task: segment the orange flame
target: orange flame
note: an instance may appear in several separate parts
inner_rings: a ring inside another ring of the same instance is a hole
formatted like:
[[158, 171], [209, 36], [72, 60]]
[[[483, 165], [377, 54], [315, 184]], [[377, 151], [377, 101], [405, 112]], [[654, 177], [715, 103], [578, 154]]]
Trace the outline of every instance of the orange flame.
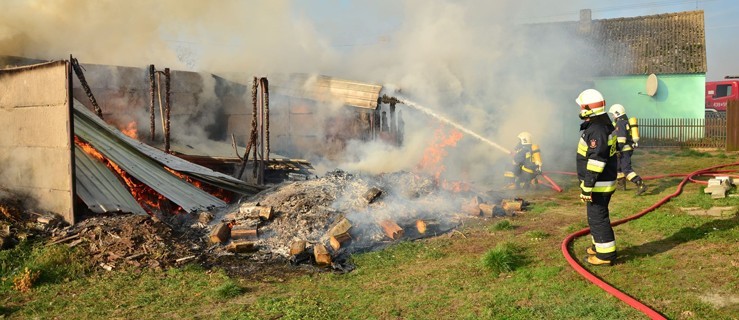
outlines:
[[457, 143], [463, 136], [460, 131], [453, 129], [447, 134], [442, 126], [435, 130], [433, 142], [426, 147], [422, 159], [417, 166], [417, 170], [433, 173], [435, 181], [443, 188], [455, 191], [460, 191], [469, 190], [469, 184], [461, 182], [448, 182], [440, 177], [446, 169], [442, 162], [448, 153], [447, 149], [451, 147], [455, 147]]
[[139, 140], [138, 139], [138, 129], [136, 121], [132, 121], [120, 128], [120, 131], [127, 136], [131, 138]]
[[169, 172], [183, 180], [184, 180], [198, 188], [222, 200], [227, 203], [230, 203], [233, 198], [232, 192], [206, 184], [192, 178], [191, 177], [176, 171], [168, 167], [163, 167]]
[[[88, 143], [75, 136], [74, 139], [76, 144], [86, 153], [102, 162], [118, 176], [127, 187], [133, 196], [151, 216], [154, 210], [162, 211], [163, 207], [170, 208], [170, 203], [168, 199], [145, 184], [140, 182], [125, 171], [116, 164], [108, 159], [102, 154]], [[175, 213], [182, 208], [175, 207], [171, 210]]]

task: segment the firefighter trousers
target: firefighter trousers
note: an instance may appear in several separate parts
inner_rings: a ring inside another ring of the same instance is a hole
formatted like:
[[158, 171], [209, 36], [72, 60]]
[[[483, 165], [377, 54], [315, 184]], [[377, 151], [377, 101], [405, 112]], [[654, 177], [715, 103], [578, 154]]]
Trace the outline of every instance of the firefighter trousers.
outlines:
[[632, 167], [632, 163], [631, 158], [633, 154], [633, 150], [628, 151], [622, 151], [618, 160], [618, 168], [619, 176], [620, 178], [622, 173], [625, 178], [630, 181], [637, 182], [635, 179], [639, 176], [635, 173]]
[[602, 260], [612, 260], [616, 258], [615, 235], [610, 223], [609, 208], [608, 208], [612, 193], [606, 193], [594, 192], [591, 194], [592, 202], [587, 202], [587, 217], [590, 230], [597, 257]]

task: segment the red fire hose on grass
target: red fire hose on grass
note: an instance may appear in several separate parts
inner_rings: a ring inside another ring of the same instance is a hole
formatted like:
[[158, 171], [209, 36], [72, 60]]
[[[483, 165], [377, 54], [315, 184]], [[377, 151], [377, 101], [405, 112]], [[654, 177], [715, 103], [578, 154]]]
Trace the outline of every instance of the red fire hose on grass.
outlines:
[[[663, 315], [615, 288], [588, 271], [571, 256], [568, 249], [571, 243], [576, 238], [588, 234], [590, 230], [588, 227], [567, 236], [561, 244], [561, 249], [564, 256], [573, 269], [579, 273], [589, 281], [595, 284], [610, 294], [623, 301], [646, 315], [652, 319], [666, 319]], [[688, 181], [693, 181], [695, 176], [712, 173], [722, 173], [728, 171], [714, 171], [715, 169], [733, 166], [739, 166], [739, 162], [715, 166], [695, 171], [689, 174], [675, 174], [644, 178], [653, 179], [667, 177], [683, 176], [684, 177], [678, 186], [676, 191], [662, 199], [653, 205], [634, 215], [611, 223], [613, 227], [621, 224], [638, 218], [654, 210], [668, 201], [672, 198], [677, 196], [681, 193], [684, 186]], [[566, 173], [562, 172], [562, 174], [572, 174]]]

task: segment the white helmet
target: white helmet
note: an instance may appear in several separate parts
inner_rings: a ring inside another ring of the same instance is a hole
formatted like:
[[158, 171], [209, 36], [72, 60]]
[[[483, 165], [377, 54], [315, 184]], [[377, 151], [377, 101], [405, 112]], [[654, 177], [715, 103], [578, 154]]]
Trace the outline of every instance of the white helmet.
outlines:
[[625, 109], [622, 105], [618, 104], [613, 104], [609, 109], [608, 113], [612, 114], [615, 117], [613, 118], [617, 118], [625, 114], [626, 113]]
[[532, 140], [531, 135], [529, 132], [520, 132], [517, 137], [520, 141], [522, 145], [527, 145], [532, 144]]
[[576, 100], [576, 103], [581, 107], [580, 114], [580, 118], [586, 118], [603, 114], [605, 114], [605, 100], [600, 92], [594, 89], [587, 89], [581, 93]]

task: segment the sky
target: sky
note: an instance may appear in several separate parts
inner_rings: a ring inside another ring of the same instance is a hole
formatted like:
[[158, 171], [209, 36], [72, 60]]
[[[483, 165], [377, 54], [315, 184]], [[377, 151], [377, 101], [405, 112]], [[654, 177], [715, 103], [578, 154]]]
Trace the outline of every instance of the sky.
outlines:
[[[549, 167], [556, 168], [556, 160], [572, 165], [570, 150], [559, 146], [570, 145], [577, 136], [577, 107], [573, 100], [592, 76], [581, 53], [589, 48], [561, 31], [553, 30], [546, 35], [520, 33], [521, 25], [541, 22], [578, 21], [580, 9], [591, 8], [593, 20], [696, 10], [705, 11], [708, 81], [739, 74], [739, 44], [735, 41], [739, 23], [731, 20], [739, 15], [739, 0], [559, 0], [310, 0], [229, 0], [211, 1], [189, 0], [0, 0], [0, 54], [46, 59], [66, 59], [71, 53], [82, 63], [143, 67], [152, 64], [177, 70], [201, 71], [220, 75], [239, 73], [248, 77], [285, 73], [317, 74], [383, 85], [385, 93], [407, 99], [507, 148], [511, 148], [519, 131], [529, 131], [542, 149]], [[402, 148], [392, 148], [379, 144], [349, 143], [346, 158], [327, 166], [369, 171], [375, 173], [412, 169], [423, 157], [424, 150], [433, 143], [438, 131], [441, 123], [411, 109], [403, 108], [406, 136]], [[446, 173], [452, 178], [486, 177], [495, 174], [490, 165], [504, 161], [508, 155], [474, 139], [462, 139], [447, 157]]]

